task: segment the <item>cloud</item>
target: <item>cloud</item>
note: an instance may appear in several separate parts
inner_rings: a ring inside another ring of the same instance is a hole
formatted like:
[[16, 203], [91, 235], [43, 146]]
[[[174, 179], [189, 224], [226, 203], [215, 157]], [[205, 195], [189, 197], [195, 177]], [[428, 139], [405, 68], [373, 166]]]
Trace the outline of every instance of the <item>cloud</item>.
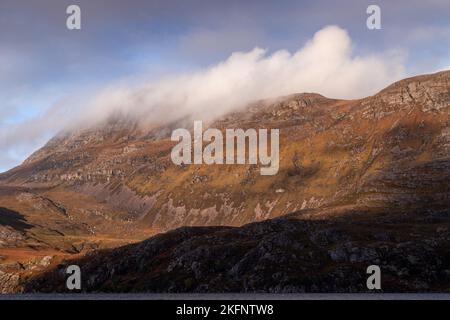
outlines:
[[198, 71], [186, 74], [167, 76], [151, 83], [127, 79], [121, 82], [103, 89], [81, 105], [63, 103], [55, 106], [44, 115], [24, 123], [0, 128], [0, 148], [6, 150], [23, 145], [37, 145], [51, 132], [73, 125], [93, 125], [108, 118], [111, 114], [116, 113], [138, 118], [148, 122], [165, 123], [190, 115], [197, 119], [210, 119], [243, 106], [253, 100], [280, 96], [300, 92], [316, 92], [332, 98], [360, 98], [374, 93], [393, 82], [405, 76], [403, 61], [404, 57], [401, 52], [390, 52], [373, 55], [357, 56], [353, 55], [353, 44], [347, 32], [336, 26], [327, 26], [316, 33], [302, 48], [292, 53], [286, 50], [280, 50], [272, 53], [257, 47], [247, 52], [235, 52], [224, 61]]
[[336, 26], [328, 26], [319, 31], [298, 51], [291, 53], [286, 50], [280, 50], [269, 54], [267, 50], [256, 48], [247, 52], [235, 52], [226, 60], [202, 70], [188, 74], [168, 77], [152, 83], [133, 86], [121, 84], [104, 89], [92, 100], [83, 116], [83, 124], [88, 120], [102, 120], [113, 112], [148, 119], [157, 122], [171, 121], [189, 115], [200, 118], [208, 118], [215, 117], [244, 105], [253, 100], [280, 96], [298, 92], [317, 92], [333, 98], [360, 98], [374, 93], [393, 82], [405, 76], [402, 52], [392, 52], [378, 55], [356, 56], [352, 54], [353, 44], [346, 31]]

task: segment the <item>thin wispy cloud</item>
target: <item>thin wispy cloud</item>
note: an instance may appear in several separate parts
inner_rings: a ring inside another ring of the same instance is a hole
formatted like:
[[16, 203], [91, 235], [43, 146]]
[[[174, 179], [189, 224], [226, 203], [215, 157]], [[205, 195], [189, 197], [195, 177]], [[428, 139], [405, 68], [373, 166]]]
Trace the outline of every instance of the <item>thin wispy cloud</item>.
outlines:
[[[131, 0], [126, 3], [119, 0], [77, 0], [82, 9], [83, 28], [76, 33], [65, 28], [66, 8], [71, 1], [42, 0], [36, 3], [22, 0], [1, 0], [0, 5], [0, 69], [0, 144], [3, 151], [0, 161], [0, 172], [18, 164], [57, 131], [77, 121], [98, 121], [113, 109], [140, 114], [145, 118], [170, 119], [178, 115], [197, 112], [205, 116], [231, 109], [250, 100], [302, 91], [313, 91], [336, 97], [355, 97], [369, 94], [399, 75], [411, 75], [433, 72], [448, 65], [450, 53], [449, 18], [450, 2], [445, 0], [419, 1], [377, 1], [382, 10], [382, 30], [373, 31], [366, 28], [366, 9], [370, 2], [355, 0], [343, 0], [338, 3], [328, 0], [284, 0], [276, 2], [270, 0], [226, 1], [181, 0], [161, 1]], [[353, 39], [340, 48], [338, 42], [347, 37], [331, 39], [328, 50], [337, 52], [327, 63], [319, 63], [320, 59], [308, 58], [306, 53], [314, 51], [303, 46], [309, 38], [318, 52], [319, 44], [310, 38], [316, 31], [329, 24], [340, 25]], [[61, 118], [46, 112], [53, 106], [58, 110], [67, 110]], [[27, 132], [34, 127], [34, 135], [27, 137], [19, 131]], [[228, 96], [237, 86], [236, 101]], [[91, 91], [100, 87], [94, 94], [87, 95], [79, 90]], [[128, 81], [135, 76], [144, 80]], [[224, 88], [212, 88], [213, 82]], [[69, 103], [59, 100], [66, 95]], [[244, 74], [253, 81], [245, 81]], [[44, 114], [52, 120], [42, 119]]]

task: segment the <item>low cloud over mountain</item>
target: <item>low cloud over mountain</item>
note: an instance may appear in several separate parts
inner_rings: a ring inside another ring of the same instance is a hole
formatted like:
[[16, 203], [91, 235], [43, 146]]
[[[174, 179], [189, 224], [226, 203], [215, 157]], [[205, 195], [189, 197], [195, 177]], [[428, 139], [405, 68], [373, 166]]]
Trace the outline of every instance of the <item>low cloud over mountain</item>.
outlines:
[[196, 118], [203, 119], [213, 118], [240, 107], [252, 100], [285, 95], [294, 92], [318, 92], [324, 95], [340, 98], [359, 98], [376, 93], [379, 89], [404, 76], [403, 53], [398, 50], [384, 53], [358, 56], [353, 53], [354, 44], [346, 31], [336, 26], [327, 26], [319, 31], [297, 51], [292, 53], [286, 50], [271, 52], [257, 47], [247, 52], [235, 52], [227, 59], [207, 68], [189, 73], [168, 76], [149, 83], [145, 80], [127, 79], [106, 87], [88, 97], [73, 97], [57, 104], [44, 113], [19, 124], [2, 126], [0, 130], [0, 147], [7, 152], [13, 149], [26, 149], [35, 148], [44, 142], [50, 134], [67, 127], [91, 125], [103, 120], [113, 113], [118, 113], [158, 123], [172, 121], [187, 115], [192, 115]]

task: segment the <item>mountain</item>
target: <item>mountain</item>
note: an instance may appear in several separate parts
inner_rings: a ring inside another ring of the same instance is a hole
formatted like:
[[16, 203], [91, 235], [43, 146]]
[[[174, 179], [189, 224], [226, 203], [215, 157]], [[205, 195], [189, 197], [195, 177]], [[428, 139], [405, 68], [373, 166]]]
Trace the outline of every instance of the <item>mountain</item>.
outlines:
[[[450, 197], [450, 118], [450, 71], [402, 80], [367, 98], [356, 100], [336, 100], [312, 92], [253, 102], [240, 111], [227, 114], [205, 126], [213, 128], [280, 128], [280, 169], [275, 176], [261, 176], [258, 165], [174, 165], [169, 156], [174, 143], [169, 139], [174, 128], [192, 125], [192, 119], [182, 119], [168, 125], [146, 127], [133, 118], [112, 117], [97, 126], [60, 133], [18, 167], [0, 175], [0, 273], [0, 288], [2, 281], [15, 291], [20, 279], [10, 280], [12, 274], [24, 279], [60, 264], [67, 258], [93, 259], [87, 262], [94, 270], [101, 262], [112, 261], [120, 264], [120, 257], [130, 255], [144, 260], [142, 269], [132, 271], [138, 279], [149, 269], [148, 277], [174, 278], [178, 275], [162, 269], [186, 247], [195, 252], [200, 242], [207, 252], [228, 252], [236, 263], [265, 243], [273, 225], [292, 231], [282, 240], [313, 249], [298, 251], [299, 256], [313, 255], [305, 273], [311, 272], [316, 262], [333, 265], [333, 260], [316, 260], [334, 249], [326, 244], [319, 248], [313, 240], [295, 236], [303, 230], [317, 227], [319, 235], [336, 222], [337, 233], [345, 235], [355, 219], [367, 224], [359, 229], [371, 246], [375, 244], [371, 229], [398, 228], [406, 233], [401, 238], [388, 230], [388, 249], [404, 244], [405, 250], [421, 249], [415, 233], [436, 244], [429, 253], [441, 262], [432, 263], [438, 275], [448, 269], [448, 257], [440, 256], [448, 236]], [[283, 288], [265, 287], [266, 276], [253, 286], [241, 287], [245, 272], [237, 275], [238, 282], [226, 281], [228, 287], [240, 290], [287, 291], [291, 280]], [[187, 226], [198, 226], [203, 228], [181, 229], [126, 247], [84, 255], [92, 250], [116, 247], [143, 240], [155, 234]], [[325, 241], [351, 251], [355, 236]], [[125, 266], [117, 288], [139, 290], [141, 283], [128, 285]], [[434, 289], [429, 272], [419, 269], [424, 275], [413, 279]], [[191, 290], [208, 291], [194, 280], [183, 279], [194, 284], [190, 287], [173, 287], [175, 291]], [[103, 288], [110, 292], [114, 287], [99, 279], [89, 289]], [[313, 284], [321, 291], [331, 290], [322, 280], [302, 287], [311, 290]], [[283, 261], [292, 250], [287, 245], [273, 261]], [[186, 260], [201, 265], [202, 251]], [[144, 290], [171, 291], [169, 287], [149, 287], [142, 283]], [[223, 266], [224, 277], [230, 277], [231, 266]], [[397, 290], [419, 290], [409, 283]], [[261, 228], [260, 237], [252, 237], [252, 228]], [[180, 272], [196, 269], [186, 265]], [[157, 251], [164, 257], [152, 259]], [[224, 285], [212, 288], [227, 291]], [[225, 244], [231, 242], [238, 252]]]
[[76, 264], [82, 268], [82, 275], [86, 275], [82, 285], [82, 292], [114, 292], [217, 293], [254, 292], [277, 293], [328, 292], [369, 292], [366, 285], [367, 275], [366, 270], [369, 265], [381, 266], [382, 292], [450, 292], [450, 213], [406, 212], [402, 214], [362, 217], [371, 212], [356, 212], [345, 219], [309, 219], [305, 214], [321, 214], [317, 209], [307, 209], [287, 216], [250, 224], [240, 227], [183, 227], [151, 238], [140, 243], [93, 253], [79, 259], [66, 261], [48, 271], [28, 280], [24, 286], [24, 292], [67, 292], [65, 271], [69, 265]]

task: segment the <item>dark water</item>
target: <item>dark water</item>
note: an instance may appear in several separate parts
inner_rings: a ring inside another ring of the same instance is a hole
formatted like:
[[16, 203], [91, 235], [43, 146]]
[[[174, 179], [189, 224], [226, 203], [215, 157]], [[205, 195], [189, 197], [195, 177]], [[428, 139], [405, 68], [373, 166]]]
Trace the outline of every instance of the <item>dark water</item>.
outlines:
[[404, 294], [378, 293], [370, 294], [339, 294], [335, 293], [329, 294], [237, 294], [150, 294], [145, 293], [141, 294], [127, 294], [122, 294], [12, 294], [0, 294], [0, 300], [450, 300], [450, 293], [438, 293], [422, 294], [418, 293]]

